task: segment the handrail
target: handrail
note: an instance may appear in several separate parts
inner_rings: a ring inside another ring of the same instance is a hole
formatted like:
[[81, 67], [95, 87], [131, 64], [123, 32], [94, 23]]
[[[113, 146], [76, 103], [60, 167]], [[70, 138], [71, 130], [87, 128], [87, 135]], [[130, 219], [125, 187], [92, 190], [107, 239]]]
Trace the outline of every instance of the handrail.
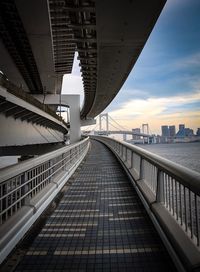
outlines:
[[57, 115], [55, 111], [54, 111], [47, 105], [43, 104], [38, 100], [31, 95], [30, 93], [26, 93], [22, 88], [20, 88], [11, 82], [6, 79], [4, 75], [0, 73], [0, 84], [1, 86], [6, 88], [8, 92], [25, 101], [44, 111], [61, 122], [66, 126], [67, 126], [67, 124], [62, 117]]
[[1, 170], [0, 171], [0, 225], [3, 224], [25, 205], [34, 197], [39, 193], [46, 187], [53, 182], [56, 177], [61, 173], [65, 175], [75, 169], [87, 152], [89, 144], [89, 139], [88, 137], [76, 143], [45, 154], [36, 158], [30, 159], [12, 166], [7, 167]]
[[143, 149], [125, 142], [119, 140], [113, 139], [112, 140], [120, 143], [124, 146], [133, 151], [137, 154], [141, 156], [156, 166], [161, 170], [165, 171], [181, 181], [184, 185], [188, 187], [197, 194], [200, 195], [200, 173], [197, 172], [171, 161], [160, 156]]
[[181, 181], [184, 185], [188, 187], [195, 193], [199, 195], [200, 195], [200, 173], [197, 172], [171, 161], [160, 156], [143, 149], [125, 142], [104, 136], [97, 136], [95, 137], [101, 138], [105, 138], [106, 140], [110, 139], [114, 142], [119, 143], [128, 149], [131, 150], [137, 154], [141, 156], [156, 166], [161, 170], [165, 171]]
[[183, 262], [189, 271], [196, 267], [200, 267], [200, 174], [187, 168], [133, 145], [114, 139], [104, 136], [90, 136], [90, 137], [103, 143], [109, 147], [116, 155], [124, 166], [127, 172], [132, 178], [134, 185], [142, 200], [144, 200], [152, 217], [161, 228], [164, 234], [170, 242], [178, 255], [180, 255]]
[[12, 165], [2, 169], [0, 169], [0, 184], [6, 180], [7, 180], [15, 176], [16, 176], [22, 172], [28, 171], [27, 170], [45, 162], [46, 161], [58, 156], [66, 152], [71, 150], [80, 145], [81, 142], [82, 144], [88, 141], [89, 138], [88, 137], [79, 142], [75, 143], [58, 149], [47, 153], [43, 155], [37, 156], [39, 157], [29, 159], [25, 161], [23, 161], [14, 165]]

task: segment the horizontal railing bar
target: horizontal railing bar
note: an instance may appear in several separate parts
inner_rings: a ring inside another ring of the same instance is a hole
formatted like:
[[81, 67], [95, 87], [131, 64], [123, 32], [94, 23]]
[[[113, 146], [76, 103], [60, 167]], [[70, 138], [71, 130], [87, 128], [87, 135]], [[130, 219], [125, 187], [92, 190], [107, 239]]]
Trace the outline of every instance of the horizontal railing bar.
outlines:
[[[24, 187], [29, 185], [30, 184], [32, 186], [31, 182], [35, 182], [36, 178], [40, 177], [43, 179], [36, 185], [34, 185], [34, 187], [30, 189], [20, 197], [18, 198], [11, 204], [2, 211], [1, 210], [0, 215], [6, 214], [14, 207], [20, 202], [33, 192], [39, 187], [42, 187], [44, 183], [49, 180], [59, 172], [62, 168], [67, 166], [71, 164], [79, 153], [80, 156], [84, 151], [85, 144], [88, 139], [89, 138], [87, 138], [77, 145], [76, 143], [72, 148], [65, 148], [65, 152], [59, 152], [59, 154], [57, 157], [53, 157], [53, 159], [55, 159], [64, 154], [70, 152], [66, 157], [63, 157], [58, 161], [46, 169], [35, 176], [30, 178], [19, 186], [14, 189], [6, 194], [1, 196], [0, 201], [3, 201], [4, 197], [7, 200], [10, 195], [11, 198], [13, 194], [17, 192]], [[40, 164], [26, 171], [21, 173], [21, 175], [19, 175], [19, 174], [15, 177], [20, 179], [24, 174], [28, 174], [29, 171], [35, 171], [38, 169], [37, 168], [45, 166], [45, 164]], [[43, 174], [44, 175], [56, 166], [59, 164], [63, 164], [62, 165], [51, 173], [51, 174], [47, 173], [48, 175], [47, 177], [43, 178]], [[42, 162], [45, 163], [50, 163], [51, 159], [46, 160], [48, 161]], [[16, 181], [8, 180], [8, 182], [18, 182]], [[71, 167], [66, 171], [68, 172], [73, 167]], [[63, 161], [67, 161], [64, 164]], [[73, 152], [70, 151], [73, 150]], [[78, 150], [77, 148], [78, 145]], [[39, 190], [40, 191], [43, 189]]]
[[[20, 201], [25, 198], [30, 194], [44, 183], [53, 176], [62, 168], [63, 168], [63, 165], [55, 171], [50, 175], [41, 181], [42, 182], [34, 186], [35, 187], [29, 190], [29, 191], [24, 194], [23, 195], [21, 198], [17, 199], [14, 203], [7, 207], [7, 209], [4, 209], [3, 212], [0, 213], [0, 215], [2, 215], [9, 210], [14, 206]], [[51, 183], [50, 181], [49, 184]], [[17, 189], [18, 191], [18, 188]]]
[[[2, 215], [9, 210], [14, 206], [20, 201], [25, 198], [40, 186], [44, 183], [45, 183], [45, 181], [52, 177], [54, 174], [55, 176], [55, 173], [59, 171], [63, 166], [59, 168], [54, 172], [50, 175], [44, 179], [38, 184], [34, 186], [35, 187], [31, 189], [24, 194], [23, 195], [22, 197], [18, 199], [13, 203], [10, 205], [0, 213], [0, 215]], [[19, 188], [15, 189], [18, 190], [18, 189]], [[49, 183], [50, 185], [50, 182]]]
[[[67, 156], [63, 158], [54, 164], [50, 166], [50, 167], [46, 169], [42, 172], [41, 172], [30, 179], [27, 180], [27, 181], [20, 185], [16, 188], [4, 195], [0, 198], [0, 200], [2, 200], [7, 197], [13, 193], [17, 190], [18, 190], [26, 185], [32, 181], [37, 180], [35, 179], [41, 176], [45, 173], [47, 172], [60, 163], [61, 163], [65, 160], [67, 159], [65, 158], [69, 158], [69, 159], [66, 163], [66, 164], [61, 166], [62, 169], [62, 167], [67, 165], [67, 163], [69, 163], [71, 159], [70, 157], [75, 154], [77, 154], [77, 152], [72, 152], [74, 153], [71, 153]], [[50, 178], [58, 171], [55, 171], [52, 175], [48, 175], [49, 179]], [[32, 169], [36, 169], [38, 168], [33, 168], [27, 171], [31, 171]], [[40, 164], [40, 165], [37, 166], [39, 167], [43, 165], [44, 164]], [[50, 162], [50, 161], [51, 160], [47, 161], [44, 163]], [[15, 177], [17, 178], [22, 176], [22, 175], [20, 176]], [[28, 172], [24, 172], [22, 174], [26, 173]]]
[[[58, 169], [52, 174], [43, 180], [42, 181], [42, 182], [37, 185], [33, 188], [24, 194], [23, 195], [22, 197], [18, 199], [13, 203], [10, 205], [0, 213], [0, 217], [1, 216], [7, 212], [18, 203], [24, 199], [27, 199], [25, 198], [29, 195], [40, 186], [42, 186], [45, 181], [49, 179], [51, 176], [55, 175], [55, 174], [59, 169], [60, 171], [60, 168]], [[62, 165], [61, 169], [63, 167]], [[49, 184], [51, 183], [50, 181]]]
[[[35, 177], [29, 180], [28, 180], [16, 188], [12, 191], [8, 193], [7, 194], [2, 196], [1, 199], [2, 200], [6, 197], [7, 197], [16, 191], [17, 191], [21, 188], [27, 185], [33, 181], [36, 177], [35, 175]], [[58, 169], [59, 171], [61, 167], [62, 169], [63, 167], [63, 165], [51, 174], [49, 174], [47, 178], [45, 178], [45, 180], [44, 179], [39, 184], [35, 186], [34, 187], [33, 189], [28, 191], [27, 193], [31, 193], [32, 191], [33, 190], [39, 186], [47, 179], [49, 179], [53, 176], [54, 176]], [[44, 174], [44, 172], [39, 175], [36, 176], [38, 177]], [[21, 199], [23, 199], [26, 195], [25, 193]], [[48, 172], [50, 169], [51, 168], [48, 168]], [[11, 207], [10, 205], [9, 208]]]
[[90, 136], [91, 138], [101, 142], [107, 146], [117, 157], [132, 181], [135, 188], [147, 210], [162, 239], [167, 242], [167, 248], [176, 261], [181, 262], [183, 266], [178, 266], [179, 268], [185, 266], [189, 267], [188, 271], [194, 271], [193, 268], [200, 268], [200, 230], [200, 174], [147, 151], [127, 143], [103, 136]]
[[21, 162], [17, 164], [7, 167], [1, 170], [0, 171], [0, 184], [5, 181], [19, 175], [20, 174], [35, 167], [38, 167], [38, 165], [50, 160], [53, 158], [57, 157], [68, 151], [72, 150], [72, 149], [81, 145], [82, 145], [87, 142], [88, 138], [86, 138], [80, 142], [64, 147], [61, 148], [57, 150], [47, 153], [36, 158], [29, 159], [26, 161]]
[[[164, 158], [145, 150], [125, 142], [120, 141], [120, 140], [113, 139], [111, 140], [117, 143], [118, 143], [132, 151], [151, 163], [152, 165], [156, 166], [160, 170], [162, 170], [169, 175], [174, 178], [195, 193], [199, 195], [200, 195], [200, 173], [197, 172], [189, 169], [176, 163]], [[106, 136], [96, 136], [101, 138], [106, 140]]]
[[[4, 260], [5, 258], [26, 232], [49, 204], [66, 183], [80, 164], [86, 155], [90, 144], [89, 142], [89, 138], [87, 138], [73, 145], [65, 147], [55, 152], [54, 151], [46, 154], [38, 159], [30, 159], [29, 161], [4, 169], [4, 171], [0, 171], [0, 174], [3, 173], [2, 183], [0, 183], [0, 223], [1, 237], [0, 245], [3, 255], [1, 253], [0, 261]], [[6, 173], [11, 169], [13, 173]], [[6, 246], [10, 243], [9, 250]], [[14, 170], [16, 170], [15, 175], [13, 175]], [[13, 224], [12, 218], [14, 218], [14, 222]], [[19, 229], [19, 224], [20, 226], [20, 232]]]

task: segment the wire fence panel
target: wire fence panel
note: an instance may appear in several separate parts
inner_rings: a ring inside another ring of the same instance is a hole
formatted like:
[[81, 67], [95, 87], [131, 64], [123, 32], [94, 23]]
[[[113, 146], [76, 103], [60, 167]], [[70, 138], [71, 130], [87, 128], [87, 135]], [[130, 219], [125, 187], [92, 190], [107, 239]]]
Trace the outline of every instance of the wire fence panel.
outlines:
[[156, 201], [162, 204], [166, 208], [182, 229], [183, 229], [198, 248], [200, 247], [200, 175], [196, 172], [186, 168], [147, 151], [132, 145], [108, 137], [96, 136], [96, 139], [104, 143], [112, 149], [126, 165], [128, 161], [129, 168], [133, 169], [135, 174], [136, 172], [138, 176], [137, 181], [143, 180], [148, 187], [156, 197]]
[[[32, 159], [29, 168], [27, 169], [26, 163], [19, 164], [18, 168], [21, 168], [21, 173], [15, 176], [3, 180], [3, 177], [0, 181], [0, 224], [4, 223], [19, 210], [24, 206], [28, 205], [29, 201], [33, 198], [49, 184], [53, 181], [53, 179], [57, 176], [63, 171], [70, 171], [79, 160], [87, 151], [89, 143], [89, 139], [85, 139], [76, 144], [71, 147], [65, 147], [58, 150], [48, 154], [56, 154], [55, 157], [48, 159], [48, 156], [41, 156], [41, 160], [37, 158], [36, 159]], [[4, 169], [0, 172], [3, 172], [3, 176], [7, 175]], [[25, 169], [23, 171], [23, 164], [24, 166]], [[14, 169], [18, 166], [13, 166]], [[33, 167], [34, 163], [37, 165]], [[46, 159], [42, 158], [45, 157]]]

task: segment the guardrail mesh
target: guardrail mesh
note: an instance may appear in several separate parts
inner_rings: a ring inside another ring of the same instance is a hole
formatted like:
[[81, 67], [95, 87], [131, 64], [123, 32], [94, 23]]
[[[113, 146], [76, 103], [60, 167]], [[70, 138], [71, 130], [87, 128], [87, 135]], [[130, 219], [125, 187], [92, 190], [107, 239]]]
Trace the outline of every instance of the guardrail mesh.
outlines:
[[[89, 141], [90, 140], [86, 139], [77, 144], [73, 147], [69, 147], [68, 151], [65, 147], [60, 149], [60, 153], [55, 157], [48, 160], [48, 159], [41, 163], [24, 171], [23, 170], [23, 166], [21, 173], [8, 179], [1, 182], [0, 185], [0, 224], [4, 223], [23, 206], [28, 205], [29, 201], [40, 192], [44, 188], [53, 181], [54, 178], [62, 172], [69, 172], [79, 160], [81, 156], [87, 152]], [[33, 163], [35, 159], [32, 159]], [[64, 148], [64, 152], [62, 151]]]
[[[198, 248], [200, 247], [200, 179], [196, 172], [187, 169], [176, 164], [157, 156], [155, 161], [155, 155], [129, 144], [106, 137], [98, 136], [96, 138], [111, 148], [120, 158], [126, 165], [129, 170], [132, 170], [134, 180], [138, 182], [143, 180], [148, 187], [155, 196], [155, 201], [161, 203], [169, 212]], [[178, 171], [175, 171], [176, 167]]]

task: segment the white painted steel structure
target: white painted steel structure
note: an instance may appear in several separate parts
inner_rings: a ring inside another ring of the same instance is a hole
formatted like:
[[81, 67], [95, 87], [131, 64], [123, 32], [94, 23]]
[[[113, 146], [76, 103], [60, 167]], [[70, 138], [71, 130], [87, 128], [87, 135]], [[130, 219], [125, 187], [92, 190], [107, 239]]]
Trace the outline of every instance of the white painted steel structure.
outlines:
[[6, 168], [0, 171], [0, 252], [0, 263], [2, 262], [23, 236], [54, 198], [66, 183], [82, 161], [87, 153], [89, 146], [89, 139], [87, 138], [75, 144], [61, 148], [57, 150], [27, 161]]
[[[0, 73], [6, 82], [12, 82], [19, 87], [19, 93], [25, 91], [27, 96], [42, 95], [44, 100], [48, 94], [55, 95], [60, 94], [63, 74], [71, 74], [75, 51], [77, 51], [81, 69], [85, 97], [82, 109], [78, 108], [79, 120], [75, 124], [71, 121], [70, 137], [74, 137], [71, 142], [81, 139], [72, 132], [80, 125], [90, 125], [95, 123], [94, 118], [104, 110], [114, 98], [121, 88], [137, 60], [167, 0], [141, 1], [132, 1], [126, 0], [122, 1], [110, 0], [93, 1], [83, 0], [77, 1], [37, 0], [9, 0], [0, 0], [0, 19], [1, 23], [0, 34], [0, 52], [1, 56], [0, 65]], [[35, 113], [29, 112], [29, 107], [25, 112], [21, 122], [14, 123], [17, 118], [11, 118], [19, 107], [11, 105], [15, 108], [9, 108], [9, 119], [10, 125], [4, 127], [5, 135], [15, 135], [17, 130], [16, 143], [12, 140], [5, 142], [0, 138], [0, 146], [29, 145], [61, 142], [66, 137], [59, 132], [58, 136], [44, 127], [52, 123], [47, 119], [41, 121], [40, 115], [35, 117]], [[5, 107], [0, 123], [4, 125], [8, 109]], [[32, 131], [26, 138], [20, 134], [23, 125], [24, 131]], [[35, 125], [36, 120], [43, 125], [42, 129]], [[52, 107], [55, 112], [57, 107]]]
[[[63, 122], [62, 118], [58, 117], [55, 112], [49, 109], [49, 112], [44, 110], [48, 108], [47, 107], [32, 97], [23, 97], [23, 93], [17, 92], [21, 95], [18, 96], [14, 93], [8, 87], [0, 86], [0, 125], [1, 129], [0, 140], [0, 147], [13, 146], [18, 146], [38, 144], [54, 143], [63, 142], [64, 140], [64, 135], [68, 133], [67, 124]], [[77, 106], [76, 113], [79, 119], [80, 111]], [[79, 136], [76, 140], [80, 140]], [[74, 111], [72, 115], [75, 115]]]
[[45, 94], [43, 93], [59, 94], [61, 91], [62, 75], [71, 73], [75, 50], [77, 51], [80, 62], [81, 71], [85, 96], [83, 107], [81, 111], [81, 119], [84, 120], [92, 119], [103, 111], [113, 99], [119, 91], [124, 83], [142, 50], [165, 4], [166, 0], [141, 1], [133, 1], [125, 0], [121, 1], [111, 0], [92, 1], [84, 0], [77, 1], [39, 0], [9, 0], [11, 1], [1, 0], [0, 3], [1, 14], [0, 12], [1, 27], [0, 32], [2, 39], [0, 39], [0, 50], [1, 56], [0, 69], [7, 77], [11, 81], [19, 86], [23, 86], [24, 90], [33, 94]]
[[133, 135], [145, 137], [151, 137], [151, 135], [142, 133], [136, 133], [132, 131], [124, 130], [107, 130], [109, 131], [105, 130], [100, 130], [102, 131], [94, 131], [98, 134], [99, 133], [107, 135], [108, 134], [120, 134]]
[[147, 210], [162, 238], [166, 246], [174, 259], [179, 271], [199, 271], [200, 267], [200, 174], [147, 151], [127, 143], [103, 136], [91, 136], [96, 140], [100, 141], [110, 148], [112, 152], [116, 155], [125, 169], [132, 181], [135, 188], [142, 200]]
[[102, 129], [102, 118], [105, 117], [106, 123], [106, 129], [105, 134], [108, 135], [109, 131], [109, 124], [108, 117], [108, 113], [103, 113], [105, 114], [100, 114], [99, 117], [99, 130], [101, 133]]
[[[44, 104], [50, 105], [63, 106], [69, 106], [70, 112], [70, 143], [74, 143], [80, 140], [81, 136], [80, 127], [81, 120], [80, 122], [80, 95], [53, 95], [49, 94], [45, 96]], [[36, 98], [41, 102], [42, 102], [44, 98], [43, 95], [35, 95], [35, 99]]]

